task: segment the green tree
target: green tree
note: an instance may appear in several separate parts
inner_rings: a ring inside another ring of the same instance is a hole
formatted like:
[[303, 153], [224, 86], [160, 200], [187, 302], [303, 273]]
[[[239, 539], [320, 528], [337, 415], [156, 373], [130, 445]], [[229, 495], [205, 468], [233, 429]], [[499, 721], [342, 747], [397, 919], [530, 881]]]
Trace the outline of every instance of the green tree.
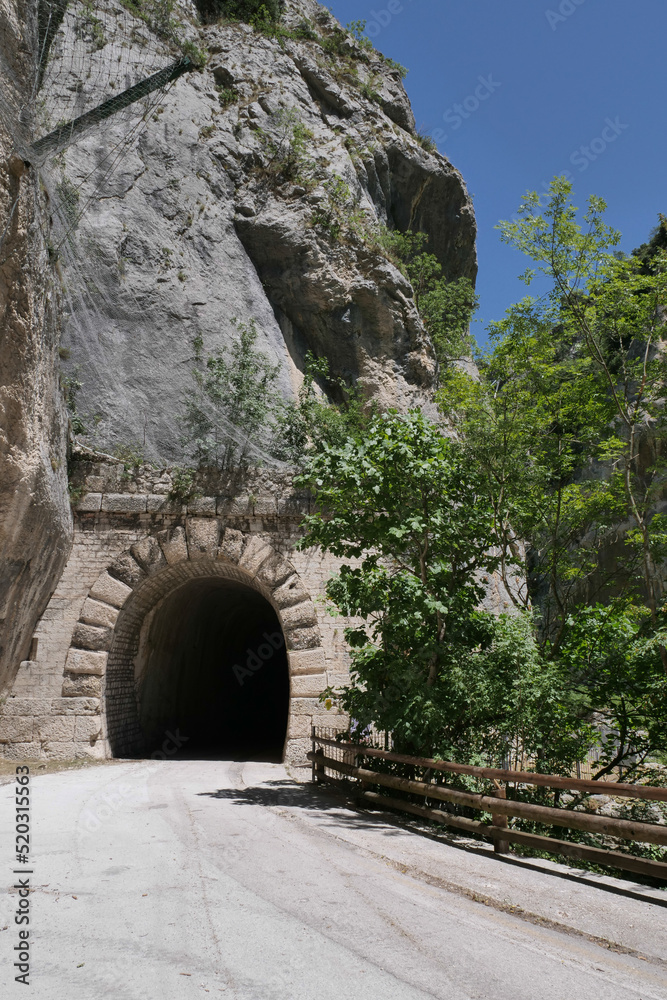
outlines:
[[523, 251], [537, 267], [523, 276], [529, 284], [539, 272], [550, 280], [551, 290], [540, 299], [527, 299], [510, 309], [505, 319], [492, 327], [492, 349], [479, 355], [480, 381], [476, 381], [459, 371], [450, 372], [440, 394], [441, 407], [451, 419], [456, 415], [469, 456], [483, 468], [502, 549], [501, 564], [504, 573], [522, 559], [518, 537], [527, 542], [522, 568], [531, 586], [518, 599], [541, 606], [554, 653], [571, 609], [600, 595], [631, 593], [646, 601], [655, 627], [664, 598], [660, 563], [665, 553], [665, 519], [655, 509], [666, 479], [659, 445], [664, 436], [665, 346], [664, 308], [667, 301], [667, 258], [661, 249], [655, 249], [649, 274], [641, 256], [626, 257], [616, 251], [620, 236], [603, 222], [604, 202], [592, 197], [580, 226], [571, 199], [571, 185], [560, 177], [551, 184], [549, 203], [542, 213], [537, 193], [527, 195], [514, 222], [500, 223], [503, 240]]
[[464, 451], [416, 411], [404, 416], [393, 413], [374, 415], [365, 430], [340, 444], [319, 440], [298, 483], [312, 489], [319, 511], [306, 519], [301, 548], [316, 544], [346, 561], [327, 585], [327, 595], [343, 614], [361, 619], [344, 633], [352, 651], [352, 684], [338, 692], [327, 692], [325, 697], [335, 697], [362, 727], [371, 723], [393, 732], [395, 745], [407, 751], [467, 760], [502, 761], [512, 749], [541, 755], [542, 765], [568, 769], [574, 760], [584, 758], [592, 742], [592, 729], [579, 718], [560, 664], [547, 664], [535, 642], [530, 615], [497, 617], [479, 609], [484, 591], [484, 574], [495, 570], [493, 511], [485, 495], [481, 474], [472, 468]]

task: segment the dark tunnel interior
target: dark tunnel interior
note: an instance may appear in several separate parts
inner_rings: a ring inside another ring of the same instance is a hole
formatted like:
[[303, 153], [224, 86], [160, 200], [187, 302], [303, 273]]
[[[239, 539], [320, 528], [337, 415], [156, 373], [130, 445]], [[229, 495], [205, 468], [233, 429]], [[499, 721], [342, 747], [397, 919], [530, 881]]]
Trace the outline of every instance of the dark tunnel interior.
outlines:
[[[162, 750], [171, 733], [182, 743], [177, 755], [188, 757], [281, 761], [287, 729], [289, 702], [289, 679], [286, 649], [278, 617], [267, 600], [251, 588], [234, 581], [210, 578], [191, 581], [164, 599], [155, 612], [140, 655], [139, 680], [139, 715], [148, 754]], [[171, 742], [168, 752], [175, 756]]]

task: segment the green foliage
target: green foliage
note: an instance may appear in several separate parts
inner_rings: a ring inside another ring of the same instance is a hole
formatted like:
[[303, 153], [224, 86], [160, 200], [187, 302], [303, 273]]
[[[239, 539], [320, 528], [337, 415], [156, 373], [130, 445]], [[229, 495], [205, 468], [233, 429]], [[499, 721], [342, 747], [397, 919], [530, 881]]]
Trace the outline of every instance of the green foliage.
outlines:
[[653, 627], [649, 610], [626, 602], [615, 601], [608, 605], [581, 606], [568, 617], [557, 657], [571, 681], [574, 695], [580, 702], [580, 714], [590, 716], [594, 713], [602, 733], [600, 744], [600, 763], [595, 777], [604, 776], [620, 766], [627, 781], [635, 771], [643, 774], [645, 763], [656, 754], [667, 752], [667, 677], [661, 663], [660, 648], [667, 644], [667, 617], [662, 615], [657, 628]]
[[365, 218], [358, 208], [349, 186], [345, 180], [335, 174], [324, 183], [325, 199], [314, 210], [312, 216], [312, 225], [335, 242], [339, 241], [346, 232], [359, 232], [363, 227]]
[[192, 64], [199, 69], [203, 69], [208, 62], [209, 54], [206, 48], [200, 48], [192, 40], [183, 40], [180, 45], [183, 55], [189, 58]]
[[308, 152], [314, 138], [312, 131], [303, 122], [296, 107], [288, 110], [282, 109], [270, 116], [267, 130], [257, 128], [257, 134], [264, 154], [268, 161], [265, 170], [268, 177], [276, 184], [287, 182], [295, 183], [307, 187], [312, 187], [315, 164]]
[[343, 614], [363, 619], [363, 624], [346, 628], [345, 636], [352, 650], [352, 684], [338, 692], [325, 692], [325, 698], [338, 700], [362, 728], [372, 723], [392, 732], [396, 746], [411, 752], [457, 759], [502, 762], [511, 744], [519, 741], [523, 751], [539, 756], [543, 766], [565, 768], [584, 758], [596, 734], [579, 717], [560, 664], [547, 663], [535, 642], [530, 615], [496, 618], [478, 609], [483, 590], [481, 574], [495, 569], [493, 512], [463, 451], [415, 410], [406, 416], [373, 414], [364, 427], [343, 441], [319, 439], [308, 457], [298, 484], [312, 489], [319, 511], [305, 519], [302, 548], [316, 544], [347, 562], [327, 586], [327, 595]]
[[177, 41], [178, 29], [178, 24], [174, 16], [176, 9], [176, 0], [120, 0], [123, 6], [135, 16], [142, 20], [158, 35], [169, 40]]
[[128, 443], [118, 445], [113, 449], [113, 454], [123, 465], [123, 469], [122, 478], [126, 480], [132, 477], [146, 461], [144, 451], [142, 446], [136, 443]]
[[372, 52], [374, 48], [372, 41], [365, 33], [367, 24], [366, 20], [356, 20], [349, 23], [345, 26], [348, 34], [351, 35], [362, 49]]
[[80, 7], [80, 14], [75, 25], [75, 33], [77, 37], [84, 38], [92, 44], [94, 50], [103, 48], [107, 41], [104, 31], [103, 25], [99, 18], [95, 15], [95, 9], [91, 0], [82, 0]]
[[77, 396], [83, 385], [79, 377], [80, 368], [77, 365], [73, 370], [66, 374], [61, 372], [60, 377], [60, 383], [71, 424], [72, 432], [76, 435], [84, 435], [88, 432], [84, 419], [79, 413], [77, 407]]
[[251, 23], [267, 21], [276, 22], [280, 20], [284, 4], [281, 0], [196, 0], [196, 5], [202, 17], [207, 23], [223, 18]]
[[191, 500], [195, 499], [199, 495], [196, 484], [196, 469], [186, 467], [184, 468], [174, 468], [171, 473], [172, 486], [168, 494], [168, 499], [172, 502], [184, 504]]
[[221, 107], [224, 109], [239, 101], [239, 93], [234, 87], [226, 88], [222, 86], [217, 86], [216, 88], [218, 95], [218, 99]]
[[[308, 351], [306, 358], [303, 381], [296, 401], [289, 401], [276, 411], [275, 418], [273, 453], [282, 460], [296, 467], [302, 465], [309, 455], [325, 444], [331, 446], [343, 444], [349, 436], [363, 434], [368, 424], [377, 411], [374, 405], [365, 400], [361, 391], [357, 386], [350, 386], [341, 378], [331, 376], [328, 360], [324, 358], [317, 359]], [[333, 395], [338, 396], [338, 405], [331, 404], [328, 397]]]
[[60, 181], [56, 184], [56, 191], [60, 204], [62, 219], [68, 230], [73, 230], [77, 227], [80, 217], [80, 197], [78, 189], [74, 186], [67, 176], [63, 174]]
[[381, 81], [380, 75], [372, 73], [367, 79], [359, 84], [359, 89], [362, 95], [368, 99], [381, 105], [382, 101], [381, 95], [377, 89]]
[[256, 348], [258, 333], [255, 321], [245, 324], [235, 319], [231, 320], [240, 335], [232, 346], [228, 358], [221, 352], [204, 356], [201, 336], [192, 341], [195, 350], [193, 375], [196, 388], [192, 396], [186, 400], [181, 415], [185, 443], [200, 466], [241, 467], [248, 464], [251, 452], [256, 456], [264, 452], [270, 416], [276, 409], [275, 386], [280, 367], [271, 364], [265, 354]]
[[387, 56], [382, 53], [378, 53], [383, 62], [392, 70], [400, 75], [401, 79], [403, 79], [407, 77], [409, 71], [406, 67], [395, 60]]
[[425, 327], [431, 338], [439, 364], [443, 368], [455, 361], [469, 358], [472, 346], [469, 331], [470, 322], [478, 303], [472, 282], [465, 276], [450, 282], [442, 276], [442, 267], [435, 256], [424, 251], [429, 239], [425, 233], [391, 231], [386, 229], [380, 230], [377, 238], [380, 248], [403, 272], [409, 279], [414, 289], [416, 303]]
[[663, 252], [667, 251], [667, 218], [664, 214], [660, 213], [658, 226], [652, 231], [649, 241], [633, 251], [633, 256], [637, 258], [642, 264], [642, 273], [650, 274], [655, 273], [653, 269], [653, 261]]
[[[515, 222], [501, 223], [502, 239], [523, 251], [552, 282], [552, 291], [541, 300], [527, 299], [508, 310], [506, 318], [492, 327], [492, 348], [479, 357], [481, 381], [475, 384], [461, 373], [452, 373], [440, 396], [444, 411], [457, 417], [472, 460], [484, 469], [502, 543], [504, 568], [517, 562], [516, 534], [528, 542], [526, 569], [530, 586], [523, 596], [523, 604], [538, 603], [543, 608], [545, 632], [557, 646], [571, 608], [605, 593], [626, 594], [647, 603], [654, 623], [665, 596], [659, 563], [665, 554], [664, 522], [654, 511], [667, 481], [659, 443], [664, 437], [664, 390], [667, 383], [664, 312], [667, 301], [667, 255], [657, 248], [648, 274], [640, 256], [628, 258], [615, 252], [620, 236], [603, 222], [604, 202], [592, 197], [580, 226], [571, 199], [571, 186], [561, 177], [552, 182], [548, 207], [540, 213], [537, 193], [526, 196]], [[607, 556], [612, 542], [616, 543], [611, 566]], [[537, 271], [528, 270], [523, 277], [529, 284]], [[657, 443], [652, 448], [647, 441], [647, 427]], [[617, 525], [630, 523], [619, 537]]]
[[415, 134], [415, 138], [421, 147], [430, 153], [438, 153], [438, 147], [436, 142], [428, 132], [419, 129]]

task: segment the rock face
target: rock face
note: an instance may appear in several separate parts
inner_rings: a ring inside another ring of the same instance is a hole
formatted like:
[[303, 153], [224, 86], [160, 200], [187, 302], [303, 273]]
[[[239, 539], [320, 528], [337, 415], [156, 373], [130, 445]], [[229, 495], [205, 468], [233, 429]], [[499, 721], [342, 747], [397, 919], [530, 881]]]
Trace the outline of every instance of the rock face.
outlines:
[[0, 117], [0, 232], [4, 237], [0, 246], [0, 696], [11, 685], [21, 660], [28, 659], [34, 627], [56, 585], [70, 547], [72, 524], [67, 488], [66, 449], [66, 419], [58, 375], [58, 291], [46, 249], [44, 201], [36, 175], [25, 170], [22, 159], [12, 155], [17, 138], [11, 121], [31, 89], [37, 71], [31, 19], [31, 4], [9, 0], [0, 12], [0, 42], [3, 113]]
[[[475, 225], [470, 201], [460, 175], [443, 157], [423, 149], [414, 134], [414, 119], [397, 69], [343, 35], [328, 10], [311, 0], [287, 3], [284, 25], [300, 37], [267, 38], [242, 23], [186, 28], [210, 56], [206, 68], [181, 77], [138, 126], [135, 108], [116, 116], [43, 168], [55, 206], [65, 297], [63, 340], [81, 387], [77, 406], [89, 428], [86, 443], [107, 451], [119, 446], [139, 447], [151, 461], [183, 461], [178, 414], [192, 387], [192, 340], [201, 335], [206, 353], [227, 349], [235, 336], [232, 319], [257, 322], [260, 348], [280, 367], [278, 392], [287, 397], [297, 389], [307, 350], [328, 358], [335, 374], [359, 380], [384, 403], [402, 407], [427, 400], [434, 376], [434, 355], [418, 316], [410, 284], [372, 241], [377, 225], [425, 231], [448, 277], [476, 276]], [[117, 60], [124, 59], [124, 87], [174, 59], [168, 47], [139, 20], [131, 25], [133, 44], [116, 32], [88, 57], [95, 70], [87, 78], [76, 55], [82, 40], [66, 17], [52, 52], [70, 68], [66, 76], [45, 77], [44, 92], [51, 124], [71, 115], [71, 94], [86, 109], [105, 99]], [[328, 223], [334, 208], [346, 221], [345, 232], [336, 240]], [[321, 41], [337, 34], [343, 55], [328, 56]], [[294, 137], [305, 136], [303, 149], [295, 151]], [[123, 146], [130, 128], [136, 129], [133, 141]], [[124, 154], [109, 173], [118, 151]]]

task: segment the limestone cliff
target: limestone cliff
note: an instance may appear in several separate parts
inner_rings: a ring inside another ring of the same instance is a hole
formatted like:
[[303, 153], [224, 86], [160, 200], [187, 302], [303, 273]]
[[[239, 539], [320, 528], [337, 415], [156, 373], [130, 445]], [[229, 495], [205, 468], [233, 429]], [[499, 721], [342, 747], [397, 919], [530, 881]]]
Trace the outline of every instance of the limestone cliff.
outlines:
[[[21, 159], [12, 155], [16, 137], [10, 133], [11, 123], [5, 114], [0, 119], [0, 233], [3, 237], [0, 249], [0, 695], [11, 684], [21, 660], [28, 658], [34, 627], [58, 581], [71, 541], [72, 524], [67, 491], [66, 448], [66, 422], [58, 373], [58, 285], [48, 258], [45, 238], [44, 198], [36, 176], [25, 170]], [[31, 92], [37, 70], [35, 36], [31, 5], [21, 0], [6, 0], [0, 11], [0, 64], [4, 106], [19, 108]]]
[[[411, 287], [399, 271], [363, 234], [377, 225], [425, 231], [449, 278], [476, 275], [475, 226], [471, 204], [459, 173], [441, 156], [423, 148], [414, 132], [414, 119], [397, 68], [343, 33], [329, 12], [312, 0], [287, 2], [283, 24], [295, 37], [268, 37], [241, 23], [203, 26], [181, 9], [185, 31], [209, 55], [205, 69], [182, 76], [152, 110], [130, 146], [121, 146], [134, 120], [126, 112], [112, 119], [44, 167], [51, 192], [72, 193], [61, 253], [65, 301], [63, 340], [81, 387], [77, 406], [89, 428], [86, 443], [107, 451], [124, 444], [141, 448], [150, 460], [182, 461], [177, 415], [192, 386], [192, 340], [201, 334], [206, 352], [225, 348], [235, 334], [231, 319], [257, 321], [261, 349], [280, 365], [280, 391], [287, 396], [298, 386], [306, 352], [328, 357], [335, 373], [361, 381], [384, 402], [402, 406], [427, 399], [435, 371], [432, 351], [416, 310]], [[66, 117], [71, 92], [77, 92], [80, 107], [89, 107], [109, 95], [103, 89], [117, 60], [123, 59], [128, 83], [173, 59], [168, 45], [137, 20], [130, 39], [109, 33], [91, 57], [95, 70], [86, 77], [73, 57], [67, 78], [50, 87], [47, 73], [44, 98], [51, 123]], [[339, 214], [356, 219], [356, 231], [336, 241], [325, 222], [337, 198]], [[54, 45], [54, 55], [65, 61], [81, 42], [66, 20]], [[306, 146], [284, 170], [296, 129]], [[321, 42], [334, 38], [342, 54], [332, 56]], [[123, 154], [111, 172], [107, 170], [118, 150]]]

